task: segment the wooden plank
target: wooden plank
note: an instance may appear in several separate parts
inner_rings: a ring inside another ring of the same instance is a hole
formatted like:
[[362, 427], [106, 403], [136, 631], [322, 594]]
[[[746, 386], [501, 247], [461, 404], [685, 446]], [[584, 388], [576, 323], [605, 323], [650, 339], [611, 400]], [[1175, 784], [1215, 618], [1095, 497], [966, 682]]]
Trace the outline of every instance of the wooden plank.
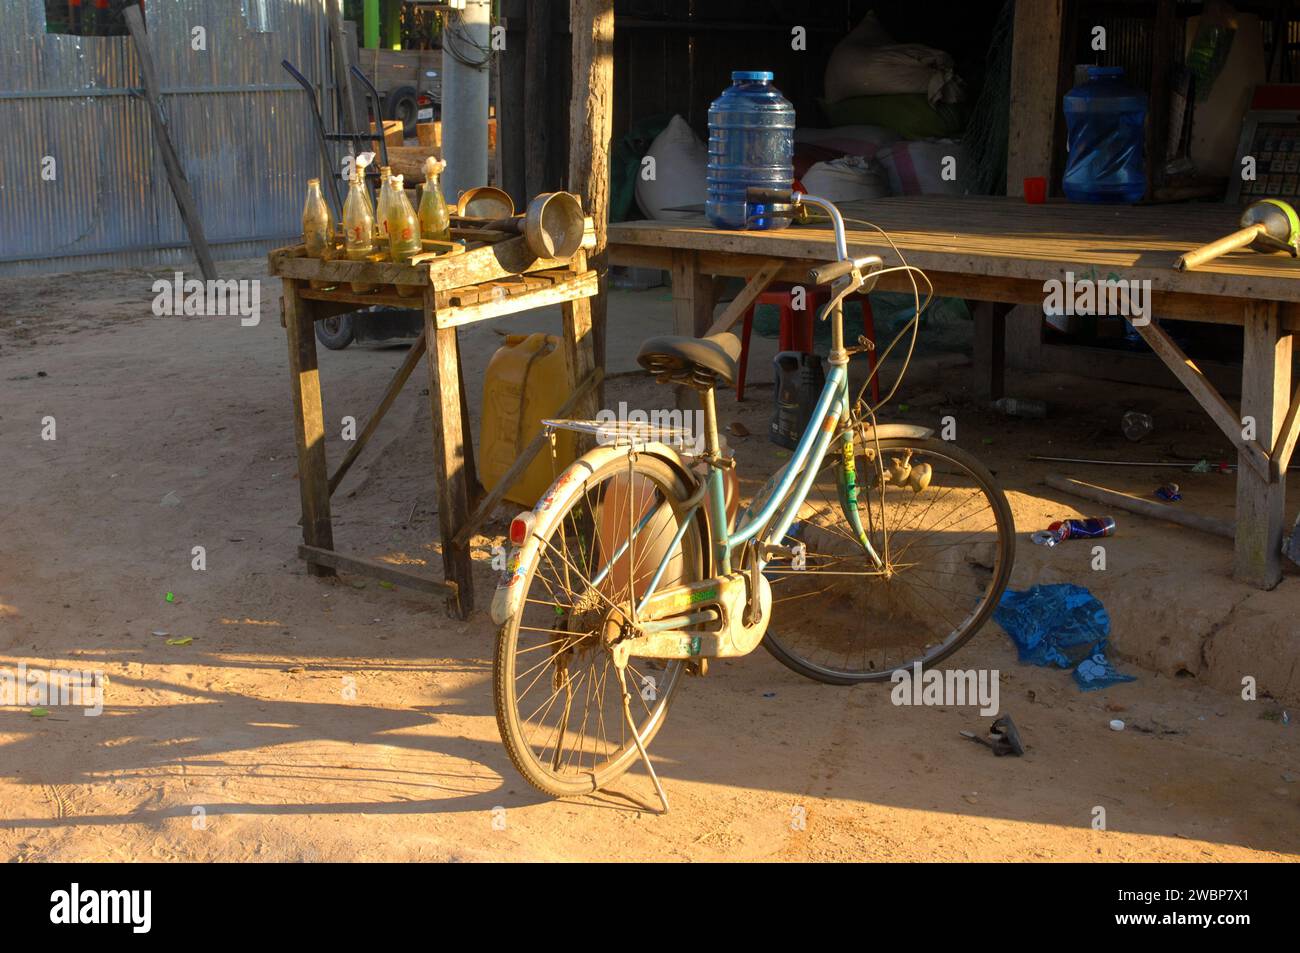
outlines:
[[569, 190], [578, 196], [595, 223], [595, 245], [589, 250], [588, 264], [598, 274], [599, 292], [587, 305], [591, 315], [593, 349], [597, 366], [604, 367], [606, 355], [607, 291], [607, 240], [606, 227], [609, 215], [610, 180], [609, 176], [614, 100], [614, 0], [569, 0], [569, 18], [572, 40], [568, 183]]
[[[472, 535], [477, 532], [519, 477], [546, 443], [546, 432], [544, 428], [530, 442], [516, 460], [479, 504], [464, 527], [458, 533], [455, 540], [458, 544], [466, 544]], [[604, 372], [598, 367], [579, 384], [560, 408], [554, 413], [553, 418], [560, 419], [576, 416], [575, 408], [597, 389], [604, 378]]]
[[[1242, 419], [1253, 417], [1258, 439], [1269, 447], [1274, 446], [1280, 435], [1291, 390], [1292, 336], [1281, 332], [1275, 303], [1248, 302], [1244, 305], [1245, 315], [1242, 378]], [[1234, 566], [1234, 577], [1262, 589], [1271, 589], [1281, 581], [1281, 548], [1285, 522], [1285, 478], [1274, 479], [1270, 468], [1261, 473], [1249, 466], [1241, 465], [1237, 473], [1237, 531]], [[1239, 458], [1243, 464], [1252, 458], [1241, 452]]]
[[1152, 518], [1171, 522], [1231, 540], [1235, 537], [1235, 526], [1227, 521], [1196, 514], [1188, 510], [1065, 477], [1050, 474], [1045, 477], [1045, 483], [1054, 488], [1108, 506], [1112, 506]]
[[[1058, 202], [1032, 206], [1020, 201], [998, 197], [909, 196], [840, 205], [849, 222], [848, 242], [853, 255], [884, 252], [879, 234], [857, 223], [868, 219], [887, 231], [911, 263], [929, 272], [1047, 281], [1064, 279], [1067, 271], [1081, 277], [1093, 270], [1102, 278], [1113, 272], [1121, 278], [1148, 281], [1153, 292], [1300, 302], [1300, 260], [1245, 250], [1223, 257], [1194, 272], [1180, 274], [1172, 269], [1179, 254], [1236, 229], [1239, 210], [1217, 203], [1189, 203], [1182, 205], [1110, 207]], [[750, 232], [714, 229], [700, 217], [680, 222], [626, 222], [610, 224], [608, 235], [611, 245], [635, 245], [823, 262], [835, 257], [831, 229], [821, 226]]]
[[[349, 290], [327, 289], [313, 289], [309, 287], [302, 287], [298, 295], [304, 299], [322, 302], [328, 302], [347, 306], [346, 310], [354, 310], [375, 305], [384, 305], [403, 308], [418, 308], [421, 303], [420, 295], [408, 296], [385, 292], [381, 290], [370, 293], [357, 293]], [[319, 314], [312, 314], [317, 320], [330, 315], [326, 313]]]
[[299, 556], [313, 568], [327, 570], [332, 574], [339, 570], [385, 581], [397, 586], [438, 595], [455, 596], [455, 585], [398, 568], [377, 560], [340, 553], [333, 550], [301, 544], [298, 549]]
[[1024, 177], [1051, 175], [1056, 123], [1057, 96], [1054, 82], [1060, 62], [1063, 13], [1063, 0], [1036, 0], [1015, 3], [1012, 45], [1007, 173], [1007, 196], [1023, 196]]
[[763, 293], [781, 270], [783, 263], [779, 260], [774, 259], [759, 263], [757, 270], [734, 300], [729, 303], [722, 313], [706, 331], [705, 336], [729, 331], [748, 309], [759, 295]]
[[1288, 411], [1270, 455], [1273, 479], [1278, 480], [1287, 469], [1292, 458], [1297, 442], [1300, 437], [1300, 387], [1297, 387]]
[[[441, 291], [484, 283], [506, 277], [538, 271], [572, 267], [571, 260], [537, 258], [528, 250], [525, 237], [520, 236], [472, 250], [461, 255], [444, 258], [427, 264], [431, 282]], [[594, 243], [594, 231], [588, 243]]]
[[439, 505], [439, 523], [445, 579], [456, 586], [456, 598], [448, 601], [448, 610], [463, 620], [472, 611], [474, 603], [472, 564], [467, 546], [454, 544], [453, 540], [469, 517], [469, 487], [466, 470], [464, 422], [462, 408], [458, 351], [455, 328], [438, 328], [433, 289], [428, 288], [424, 297], [424, 315], [427, 350], [435, 473]]
[[328, 491], [331, 496], [377, 429], [379, 424], [400, 393], [410, 375], [426, 352], [425, 333], [422, 331], [407, 353], [403, 361], [391, 379], [380, 401], [334, 474], [329, 479]]
[[[1134, 325], [1147, 343], [1179, 379], [1206, 412], [1238, 450], [1244, 464], [1268, 482], [1271, 465], [1267, 451], [1258, 440], [1246, 440], [1243, 436], [1243, 424], [1241, 418], [1209, 382], [1196, 364], [1188, 357], [1156, 322], [1152, 321], [1145, 325]], [[1273, 437], [1269, 435], [1267, 444], [1272, 445]]]
[[160, 88], [140, 6], [132, 4], [123, 9], [124, 18], [140, 62], [140, 73], [154, 137], [163, 161], [169, 184], [204, 278], [210, 280], [217, 279], [217, 271], [206, 241], [201, 219], [182, 165], [170, 137], [162, 109]]
[[[333, 542], [329, 497], [330, 493], [325, 446], [325, 437], [314, 326], [298, 294], [297, 282], [286, 279], [283, 283], [283, 300], [292, 396], [304, 544], [332, 550]], [[309, 565], [309, 573], [322, 576], [335, 574], [329, 567]]]
[[439, 327], [456, 327], [504, 315], [562, 303], [581, 298], [590, 298], [597, 294], [598, 284], [596, 273], [589, 271], [570, 280], [523, 293], [494, 298], [489, 295], [486, 299], [438, 310]]

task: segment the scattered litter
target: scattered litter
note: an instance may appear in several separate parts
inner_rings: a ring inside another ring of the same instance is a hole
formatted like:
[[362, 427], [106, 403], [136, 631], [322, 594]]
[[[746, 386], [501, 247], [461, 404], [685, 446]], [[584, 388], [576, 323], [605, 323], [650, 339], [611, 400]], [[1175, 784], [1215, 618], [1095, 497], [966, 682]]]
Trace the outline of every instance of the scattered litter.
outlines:
[[180, 506], [181, 500], [174, 491], [169, 491], [160, 501], [160, 506], [171, 507]]
[[1114, 719], [1109, 722], [1110, 729], [1114, 731], [1123, 731], [1125, 727], [1125, 721], [1118, 719]]
[[1202, 473], [1202, 474], [1211, 472], [1211, 467], [1207, 459], [1202, 459], [1191, 468], [1193, 473]]
[[385, 580], [381, 580], [378, 584], [381, 588], [391, 590], [396, 588], [392, 582]]
[[982, 443], [985, 445], [992, 445], [994, 442], [993, 438], [989, 437], [982, 438]]
[[1098, 651], [1080, 662], [1073, 672], [1073, 678], [1083, 691], [1087, 691], [1113, 684], [1136, 680], [1134, 676], [1122, 675], [1105, 656], [1103, 651]]
[[996, 756], [1022, 756], [1025, 750], [1015, 725], [1009, 715], [1004, 715], [993, 722], [989, 729], [988, 737], [981, 737], [970, 731], [959, 732], [962, 736], [989, 747]]
[[167, 631], [163, 630], [153, 630], [151, 634], [157, 637], [165, 637], [171, 634]]
[[1121, 422], [1121, 429], [1128, 440], [1135, 442], [1141, 441], [1154, 430], [1154, 420], [1151, 415], [1136, 411], [1128, 411], [1123, 416]]
[[354, 588], [358, 589], [362, 589], [366, 588], [366, 582], [362, 580], [352, 580], [350, 584]]
[[35, 707], [29, 710], [29, 716], [36, 718], [40, 718], [47, 717], [50, 713], [48, 709], [41, 707]]
[[1182, 500], [1179, 484], [1170, 482], [1159, 487], [1155, 491], [1154, 496], [1166, 502], [1178, 502]]
[[192, 644], [194, 638], [190, 637], [183, 637], [181, 638], [168, 639], [166, 642], [167, 645], [178, 646], [186, 646]]
[[175, 600], [174, 593], [169, 591], [165, 596], [165, 601], [172, 604]]
[[776, 698], [776, 692], [767, 692], [762, 694], [764, 698]]
[[1290, 717], [1288, 711], [1283, 711], [1281, 718], [1281, 723], [1285, 725], [1290, 725]]
[[751, 435], [751, 431], [739, 420], [730, 422], [727, 429], [730, 434], [739, 437], [746, 437]]
[[1030, 534], [1033, 543], [1051, 548], [1068, 539], [1094, 539], [1114, 536], [1116, 529], [1115, 520], [1111, 517], [1093, 517], [1052, 522], [1047, 529]]
[[898, 412], [906, 412], [910, 409], [909, 404], [901, 403], [897, 405]]
[[994, 619], [1014, 641], [1021, 661], [1036, 665], [1075, 668], [1074, 679], [1082, 690], [1092, 690], [1123, 682], [1134, 681], [1136, 677], [1120, 674], [1104, 656], [1110, 628], [1109, 615], [1101, 602], [1084, 587], [1064, 583], [1034, 586], [1024, 591], [1005, 591], [994, 614]]
[[963, 800], [973, 805], [978, 803], [977, 792], [971, 792], [973, 793], [961, 795]]
[[1298, 518], [1295, 526], [1284, 542], [1283, 549], [1283, 554], [1296, 563], [1300, 565], [1300, 518]]
[[1031, 419], [1041, 419], [1047, 417], [1048, 411], [1046, 403], [1038, 400], [1019, 398], [1004, 397], [992, 402], [992, 408], [1007, 416], [1012, 417]]
[[294, 665], [283, 670], [287, 673], [302, 673], [305, 671], [305, 667], [301, 665]]

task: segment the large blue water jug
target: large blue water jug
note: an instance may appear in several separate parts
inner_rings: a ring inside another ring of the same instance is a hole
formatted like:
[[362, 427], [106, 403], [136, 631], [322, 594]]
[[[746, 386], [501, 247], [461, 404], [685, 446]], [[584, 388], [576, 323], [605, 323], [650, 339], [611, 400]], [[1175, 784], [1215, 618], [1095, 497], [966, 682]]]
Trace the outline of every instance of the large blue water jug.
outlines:
[[1063, 99], [1068, 132], [1068, 158], [1063, 180], [1063, 192], [1072, 202], [1137, 202], [1144, 196], [1146, 189], [1144, 150], [1144, 126], [1147, 110], [1147, 95], [1123, 83], [1123, 67], [1088, 67], [1088, 81], [1070, 90]]
[[774, 74], [766, 71], [737, 71], [732, 73], [733, 85], [711, 104], [708, 115], [709, 134], [706, 215], [714, 227], [740, 229], [769, 229], [786, 227], [792, 220], [787, 216], [773, 216], [766, 205], [751, 206], [749, 210], [757, 216], [747, 219], [745, 195], [748, 187], [790, 188], [793, 181], [793, 135], [795, 124], [795, 109], [772, 84]]

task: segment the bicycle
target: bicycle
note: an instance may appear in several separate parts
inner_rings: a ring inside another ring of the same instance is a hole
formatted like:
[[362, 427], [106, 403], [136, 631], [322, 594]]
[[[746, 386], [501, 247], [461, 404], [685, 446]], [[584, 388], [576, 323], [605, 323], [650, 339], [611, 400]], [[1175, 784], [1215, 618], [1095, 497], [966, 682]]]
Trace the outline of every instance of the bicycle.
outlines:
[[[849, 401], [848, 360], [871, 345], [844, 346], [843, 301], [894, 270], [911, 276], [917, 311], [884, 351], [874, 373], [910, 329], [909, 363], [922, 313], [916, 269], [902, 262], [888, 270], [879, 256], [850, 257], [843, 219], [831, 201], [784, 190], [750, 189], [748, 199], [764, 213], [820, 209], [834, 229], [837, 260], [810, 270], [809, 282], [830, 285], [833, 293], [819, 317], [833, 321], [826, 386], [790, 459], [734, 519], [728, 518], [724, 475], [735, 466], [720, 450], [713, 388], [733, 381], [740, 342], [730, 332], [703, 338], [663, 336], [644, 341], [637, 361], [662, 383], [685, 385], [700, 394], [704, 449], [686, 450], [687, 429], [594, 421], [548, 420], [545, 426], [597, 436], [597, 445], [562, 472], [534, 509], [511, 520], [509, 557], [492, 602], [492, 618], [499, 627], [493, 677], [497, 722], [512, 763], [532, 786], [551, 797], [573, 796], [604, 788], [641, 759], [666, 812], [668, 800], [647, 752], [685, 672], [704, 675], [710, 659], [745, 656], [762, 644], [782, 663], [808, 678], [839, 685], [889, 680], [897, 670], [935, 664], [962, 646], [988, 619], [1006, 586], [1014, 556], [1014, 525], [1005, 496], [981, 462], [923, 426], [877, 423], [875, 413], [895, 393], [908, 365], [875, 407], [862, 402], [870, 378]], [[811, 599], [822, 610], [815, 625], [768, 628], [776, 603]]]

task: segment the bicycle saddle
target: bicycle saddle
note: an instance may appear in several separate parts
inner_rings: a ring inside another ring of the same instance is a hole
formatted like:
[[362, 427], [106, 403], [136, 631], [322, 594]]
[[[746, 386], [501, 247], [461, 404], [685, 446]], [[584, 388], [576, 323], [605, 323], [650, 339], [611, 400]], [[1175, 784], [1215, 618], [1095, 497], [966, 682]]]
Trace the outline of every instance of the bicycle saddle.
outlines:
[[702, 338], [669, 335], [653, 337], [644, 341], [636, 360], [662, 383], [670, 381], [684, 383], [705, 384], [712, 386], [714, 376], [727, 386], [733, 383], [737, 370], [736, 362], [741, 352], [741, 343], [734, 334], [725, 332]]

